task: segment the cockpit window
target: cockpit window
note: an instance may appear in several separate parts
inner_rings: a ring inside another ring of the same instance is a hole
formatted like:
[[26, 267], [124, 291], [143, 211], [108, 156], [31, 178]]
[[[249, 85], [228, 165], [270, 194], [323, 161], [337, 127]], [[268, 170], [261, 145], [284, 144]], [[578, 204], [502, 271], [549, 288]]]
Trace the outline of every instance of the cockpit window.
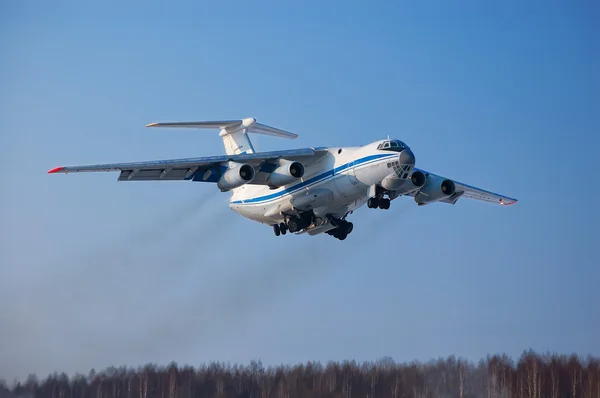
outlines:
[[408, 147], [401, 141], [397, 140], [387, 140], [383, 142], [376, 148], [380, 150], [394, 151], [399, 152], [403, 150]]

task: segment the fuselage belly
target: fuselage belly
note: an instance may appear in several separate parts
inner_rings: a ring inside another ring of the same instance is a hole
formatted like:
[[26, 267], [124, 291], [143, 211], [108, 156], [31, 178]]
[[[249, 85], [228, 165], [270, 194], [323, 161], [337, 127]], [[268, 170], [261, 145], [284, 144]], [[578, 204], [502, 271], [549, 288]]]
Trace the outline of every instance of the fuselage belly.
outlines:
[[264, 186], [248, 184], [234, 190], [230, 202], [230, 208], [234, 211], [247, 218], [262, 223], [271, 225], [284, 221], [284, 215], [295, 213], [294, 201], [304, 196], [313, 196], [330, 193], [325, 200], [320, 202], [318, 197], [314, 198], [315, 202], [314, 212], [340, 217], [360, 207], [366, 203], [369, 187], [379, 182], [390, 173], [389, 162], [398, 159], [398, 153], [370, 150], [364, 147], [357, 148], [342, 148], [340, 153], [333, 149], [320, 161], [308, 167], [302, 181], [278, 189], [272, 190]]

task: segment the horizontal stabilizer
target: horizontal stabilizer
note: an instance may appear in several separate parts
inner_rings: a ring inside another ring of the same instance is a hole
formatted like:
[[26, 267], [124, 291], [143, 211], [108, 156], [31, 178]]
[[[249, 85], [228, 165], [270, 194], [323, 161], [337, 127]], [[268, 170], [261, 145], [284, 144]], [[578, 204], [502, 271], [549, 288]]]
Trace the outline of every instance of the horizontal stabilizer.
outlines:
[[210, 121], [180, 122], [157, 122], [148, 124], [146, 127], [159, 127], [182, 128], [211, 129], [219, 129], [221, 137], [243, 130], [254, 133], [292, 139], [298, 138], [297, 134], [262, 124], [256, 122], [256, 118], [248, 118], [244, 119], [232, 120]]

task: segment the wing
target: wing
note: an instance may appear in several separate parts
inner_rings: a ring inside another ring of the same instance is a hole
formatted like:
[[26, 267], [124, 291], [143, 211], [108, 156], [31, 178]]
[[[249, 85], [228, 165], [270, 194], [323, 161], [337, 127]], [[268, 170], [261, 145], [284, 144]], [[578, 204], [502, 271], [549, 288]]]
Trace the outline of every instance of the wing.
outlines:
[[296, 149], [233, 155], [228, 155], [205, 157], [118, 163], [57, 167], [48, 171], [49, 174], [58, 173], [97, 172], [121, 171], [117, 181], [185, 180], [212, 182], [217, 182], [222, 174], [227, 168], [226, 162], [232, 161], [252, 165], [256, 171], [256, 176], [251, 184], [262, 184], [268, 173], [273, 170], [276, 160], [281, 158], [300, 161], [304, 163], [311, 163], [319, 159], [327, 153], [326, 150], [310, 148]]
[[[482, 201], [503, 205], [510, 205], [514, 204], [519, 200], [513, 198], [479, 188], [454, 180], [451, 180], [454, 182], [456, 189], [455, 193], [450, 197], [439, 201], [445, 203], [454, 204], [462, 197]], [[443, 178], [448, 178], [420, 169], [416, 168], [413, 170], [418, 170], [427, 175], [435, 176]], [[410, 195], [413, 196], [416, 192]]]

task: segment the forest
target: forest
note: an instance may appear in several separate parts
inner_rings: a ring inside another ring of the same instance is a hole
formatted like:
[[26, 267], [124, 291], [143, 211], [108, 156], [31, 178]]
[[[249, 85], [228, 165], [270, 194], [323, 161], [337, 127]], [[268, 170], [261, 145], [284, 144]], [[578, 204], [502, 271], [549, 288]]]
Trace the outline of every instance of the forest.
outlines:
[[600, 398], [600, 358], [591, 356], [581, 358], [576, 355], [540, 354], [530, 350], [523, 352], [516, 361], [503, 354], [490, 355], [475, 363], [453, 356], [422, 362], [398, 363], [389, 358], [359, 363], [352, 361], [322, 363], [316, 362], [266, 367], [259, 361], [253, 361], [246, 365], [211, 363], [197, 367], [179, 366], [175, 363], [164, 366], [149, 364], [138, 368], [112, 367], [101, 371], [91, 370], [87, 375], [77, 374], [70, 377], [64, 373], [52, 373], [41, 381], [33, 374], [23, 381], [0, 382], [0, 397], [55, 398], [221, 398], [227, 397], [262, 398], [346, 398], [355, 397], [376, 398], [463, 398], [474, 397], [497, 398]]

